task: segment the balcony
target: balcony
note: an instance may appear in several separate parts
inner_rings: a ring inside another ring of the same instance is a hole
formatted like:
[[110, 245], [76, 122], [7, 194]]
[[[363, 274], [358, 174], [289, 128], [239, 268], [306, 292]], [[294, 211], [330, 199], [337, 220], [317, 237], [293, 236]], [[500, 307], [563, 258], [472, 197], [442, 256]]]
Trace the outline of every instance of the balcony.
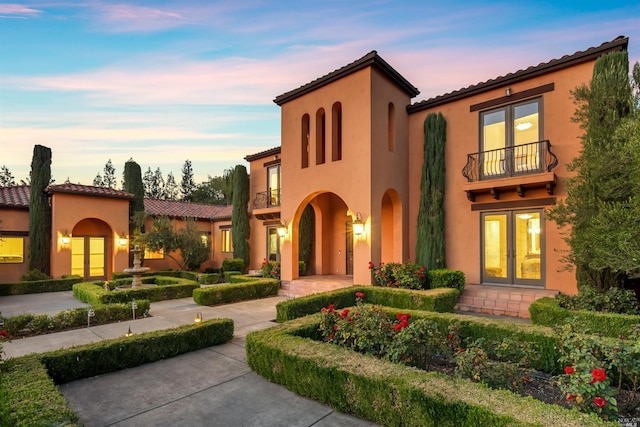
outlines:
[[279, 209], [280, 205], [280, 189], [271, 189], [267, 191], [256, 193], [255, 199], [253, 200], [254, 214], [258, 219], [265, 220], [280, 219], [280, 213]]
[[556, 156], [551, 150], [551, 143], [547, 140], [480, 152], [467, 155], [467, 162], [461, 173], [467, 179], [467, 183], [462, 186], [469, 200], [475, 201], [475, 194], [483, 192], [490, 192], [495, 199], [499, 199], [500, 191], [515, 188], [520, 197], [524, 197], [526, 187], [546, 186], [548, 194], [553, 194], [553, 188], [555, 184], [555, 174], [551, 171], [559, 164]]

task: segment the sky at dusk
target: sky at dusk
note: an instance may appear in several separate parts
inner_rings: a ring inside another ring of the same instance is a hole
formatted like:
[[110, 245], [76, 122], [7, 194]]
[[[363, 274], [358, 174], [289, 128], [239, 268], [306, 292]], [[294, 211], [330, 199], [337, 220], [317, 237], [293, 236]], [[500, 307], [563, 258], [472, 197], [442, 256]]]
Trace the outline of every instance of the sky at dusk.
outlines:
[[244, 156], [280, 145], [280, 110], [272, 99], [355, 60], [373, 49], [421, 91], [413, 103], [598, 45], [622, 35], [630, 37], [629, 54], [632, 63], [640, 61], [640, 1], [445, 1], [203, 1], [72, 1], [42, 0], [0, 4], [0, 165], [6, 165], [18, 182], [28, 176], [34, 144], [50, 147], [53, 153], [52, 174], [57, 184], [68, 180], [89, 185], [110, 158], [120, 181], [124, 163], [132, 157], [144, 170], [160, 168], [165, 176], [171, 171], [179, 183], [183, 161], [191, 159], [197, 183], [245, 161]]

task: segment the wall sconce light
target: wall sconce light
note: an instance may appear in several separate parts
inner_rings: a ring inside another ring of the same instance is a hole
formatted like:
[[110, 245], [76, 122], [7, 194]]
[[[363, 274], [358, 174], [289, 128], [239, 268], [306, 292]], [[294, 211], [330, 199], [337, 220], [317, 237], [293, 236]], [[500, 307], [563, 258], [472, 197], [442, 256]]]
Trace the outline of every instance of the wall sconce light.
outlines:
[[203, 320], [202, 315], [200, 312], [198, 312], [195, 317], [194, 322], [196, 324], [200, 324], [202, 321]]
[[359, 212], [356, 214], [356, 218], [353, 222], [352, 225], [353, 229], [353, 233], [357, 236], [359, 236], [363, 234], [365, 230], [365, 224], [362, 222], [361, 215]]
[[507, 97], [511, 96], [512, 92], [510, 87], [507, 87], [505, 91]]
[[120, 236], [118, 240], [119, 246], [123, 247], [127, 246], [128, 240], [128, 238], [124, 231], [120, 234]]
[[278, 235], [282, 238], [283, 238], [287, 237], [288, 233], [288, 228], [284, 221], [281, 221], [281, 224], [278, 226], [277, 231]]
[[125, 335], [125, 337], [131, 337], [133, 334], [130, 327], [129, 326], [128, 331]]
[[62, 233], [62, 237], [60, 239], [61, 244], [63, 247], [67, 247], [69, 246], [71, 241], [71, 237], [67, 231], [66, 230]]

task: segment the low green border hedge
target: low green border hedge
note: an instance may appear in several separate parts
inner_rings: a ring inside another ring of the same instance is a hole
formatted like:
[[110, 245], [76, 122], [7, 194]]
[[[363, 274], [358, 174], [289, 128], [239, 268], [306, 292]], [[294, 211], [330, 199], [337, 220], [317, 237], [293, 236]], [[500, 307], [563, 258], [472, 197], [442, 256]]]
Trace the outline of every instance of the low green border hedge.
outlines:
[[[211, 284], [218, 283], [222, 277], [221, 273], [202, 273], [182, 270], [178, 271], [160, 270], [162, 271], [148, 272], [143, 273], [142, 277], [157, 276], [161, 276], [179, 278], [187, 279], [202, 284]], [[112, 275], [112, 280], [117, 281], [121, 279], [132, 278], [131, 274], [127, 273], [114, 273]]]
[[334, 304], [336, 308], [341, 308], [355, 305], [355, 292], [361, 292], [365, 293], [365, 302], [373, 304], [379, 304], [400, 309], [445, 312], [453, 312], [456, 303], [460, 294], [458, 290], [450, 288], [443, 288], [424, 290], [401, 289], [360, 285], [357, 285], [328, 292], [310, 295], [303, 297], [278, 303], [276, 307], [277, 311], [277, 322], [283, 322], [321, 311], [321, 307], [326, 307], [330, 304]]
[[11, 359], [0, 366], [1, 377], [0, 386], [0, 414], [2, 418], [2, 426], [67, 426], [76, 425], [77, 417], [70, 409], [67, 402], [55, 385], [75, 380], [133, 367], [171, 357], [202, 348], [225, 343], [232, 339], [234, 326], [232, 319], [213, 319], [197, 325], [186, 325], [167, 330], [146, 333], [51, 352]]
[[640, 323], [640, 316], [622, 314], [598, 312], [583, 310], [570, 310], [560, 307], [558, 303], [554, 298], [544, 297], [533, 302], [529, 307], [530, 319], [532, 323], [551, 327], [562, 324], [571, 319], [572, 323], [586, 332], [602, 334], [604, 336], [615, 338], [628, 335], [631, 327], [636, 326]]
[[493, 390], [481, 384], [432, 372], [427, 372], [353, 352], [335, 345], [314, 341], [302, 336], [318, 327], [320, 316], [316, 315], [291, 321], [266, 330], [251, 332], [246, 341], [247, 361], [250, 367], [266, 379], [281, 384], [298, 394], [318, 400], [340, 411], [352, 413], [360, 417], [388, 426], [433, 426], [437, 425], [474, 426], [613, 426], [618, 424], [604, 422], [594, 414], [588, 415], [539, 402], [531, 398], [524, 398], [505, 390]]
[[82, 278], [78, 276], [66, 277], [68, 278], [42, 280], [18, 282], [6, 283], [0, 283], [0, 296], [17, 295], [50, 292], [55, 292], [72, 290], [72, 286], [77, 283], [82, 282]]
[[[198, 284], [187, 279], [175, 278], [163, 276], [155, 276], [154, 280], [157, 286], [151, 287], [145, 287], [137, 289], [128, 289], [120, 291], [107, 291], [97, 282], [84, 282], [73, 285], [73, 296], [83, 302], [96, 306], [104, 304], [121, 303], [127, 302], [133, 299], [139, 300], [146, 299], [152, 302], [173, 299], [183, 298], [192, 296], [193, 290], [199, 287]], [[175, 283], [173, 284], [164, 284], [166, 283]]]
[[210, 306], [231, 303], [248, 300], [263, 298], [277, 295], [280, 285], [280, 281], [276, 279], [260, 278], [242, 275], [235, 275], [230, 276], [231, 284], [220, 284], [203, 288], [198, 288], [193, 291], [193, 298], [196, 303], [201, 305]]

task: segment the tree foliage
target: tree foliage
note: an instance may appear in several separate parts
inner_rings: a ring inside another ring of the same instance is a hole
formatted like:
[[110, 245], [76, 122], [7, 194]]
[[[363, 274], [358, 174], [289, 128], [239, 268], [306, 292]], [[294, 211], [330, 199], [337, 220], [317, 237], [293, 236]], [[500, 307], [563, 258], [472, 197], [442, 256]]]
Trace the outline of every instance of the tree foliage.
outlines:
[[422, 172], [420, 202], [418, 216], [416, 250], [416, 262], [429, 270], [446, 268], [445, 257], [445, 216], [444, 207], [445, 185], [445, 154], [446, 132], [446, 121], [441, 113], [430, 113], [424, 120], [424, 158]]
[[103, 170], [103, 176], [99, 172], [96, 176], [93, 181], [93, 185], [102, 187], [111, 188], [116, 188], [117, 181], [115, 177], [115, 169], [113, 166], [111, 159], [109, 159], [105, 166]]
[[220, 205], [230, 205], [232, 201], [233, 187], [232, 189], [233, 183], [232, 179], [233, 173], [233, 169], [224, 170], [224, 175], [214, 177], [208, 176], [208, 180], [198, 185], [194, 191], [193, 190], [191, 201], [201, 203]]
[[[167, 216], [162, 216], [157, 218], [153, 221], [151, 229], [144, 234], [137, 235], [134, 243], [145, 247], [151, 251], [164, 250], [165, 255], [172, 259], [183, 269], [192, 271], [198, 270], [201, 264], [209, 258], [209, 249], [202, 239], [202, 233], [198, 230], [196, 222], [192, 219], [186, 219], [183, 227], [177, 228], [173, 222]], [[180, 254], [180, 259], [174, 255], [176, 252]]]
[[16, 184], [15, 179], [9, 170], [6, 166], [7, 165], [2, 165], [0, 168], [0, 187], [2, 187], [15, 186]]
[[51, 181], [51, 164], [52, 154], [50, 148], [35, 144], [32, 159], [30, 177], [29, 229], [29, 270], [35, 269], [49, 276], [50, 270], [51, 217], [51, 209], [44, 191]]
[[134, 194], [135, 198], [132, 204], [132, 213], [140, 212], [144, 212], [144, 189], [141, 172], [141, 168], [138, 163], [137, 163], [131, 159], [125, 163], [123, 175], [123, 190], [130, 193]]
[[234, 258], [243, 258], [246, 267], [250, 265], [250, 250], [249, 239], [250, 229], [248, 208], [249, 198], [249, 178], [245, 166], [241, 165], [237, 165], [234, 170], [233, 175], [234, 191], [233, 189], [232, 230], [233, 252]]
[[576, 267], [579, 288], [591, 286], [604, 292], [611, 287], [621, 287], [627, 275], [640, 273], [640, 226], [637, 219], [640, 215], [640, 204], [637, 199], [640, 189], [640, 136], [637, 87], [640, 70], [637, 63], [634, 71], [636, 90], [629, 78], [628, 54], [624, 51], [610, 53], [599, 58], [595, 63], [591, 83], [577, 87], [572, 93], [577, 106], [574, 118], [584, 130], [581, 153], [569, 164], [569, 170], [575, 171], [575, 175], [566, 180], [567, 198], [551, 210], [550, 217], [562, 227], [567, 227], [566, 240], [571, 250], [565, 260]]
[[182, 175], [180, 185], [181, 200], [185, 201], [192, 201], [192, 194], [196, 188], [196, 185], [194, 179], [194, 175], [191, 161], [187, 159], [184, 164], [182, 168]]
[[311, 259], [315, 235], [315, 214], [313, 208], [310, 204], [307, 204], [301, 215], [299, 226], [298, 242], [299, 248], [299, 261], [303, 261], [307, 267], [307, 270], [311, 265]]
[[172, 173], [173, 172], [169, 172], [164, 186], [163, 198], [167, 200], [178, 200], [179, 191], [178, 186]]

